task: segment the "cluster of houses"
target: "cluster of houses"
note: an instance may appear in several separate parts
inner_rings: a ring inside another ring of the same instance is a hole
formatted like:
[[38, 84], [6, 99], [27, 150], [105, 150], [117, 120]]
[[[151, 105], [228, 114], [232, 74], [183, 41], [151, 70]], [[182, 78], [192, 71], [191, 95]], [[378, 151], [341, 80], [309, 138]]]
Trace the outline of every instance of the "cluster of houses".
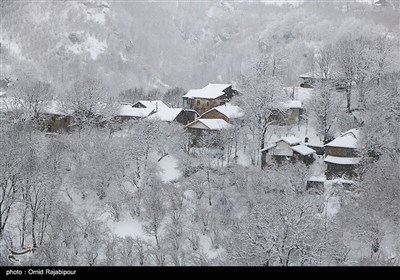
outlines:
[[[140, 100], [132, 104], [125, 103], [119, 105], [113, 117], [113, 123], [122, 123], [134, 119], [144, 119], [163, 122], [176, 122], [182, 124], [186, 130], [192, 133], [195, 139], [201, 136], [204, 131], [213, 131], [217, 133], [221, 130], [230, 128], [234, 124], [240, 124], [245, 113], [240, 107], [229, 103], [239, 92], [233, 89], [231, 84], [209, 84], [201, 89], [191, 89], [183, 97], [183, 108], [169, 108], [162, 100]], [[307, 137], [303, 140], [293, 136], [288, 136], [279, 139], [260, 151], [263, 155], [263, 167], [270, 162], [278, 163], [302, 161], [306, 164], [312, 164], [318, 155], [323, 157], [327, 167], [325, 175], [327, 179], [346, 176], [350, 178], [356, 175], [354, 170], [360, 161], [357, 153], [359, 132], [356, 128], [344, 133], [332, 141], [324, 145], [311, 143]], [[43, 130], [52, 133], [67, 132], [71, 130], [72, 125], [73, 111], [64, 108], [59, 101], [49, 101], [42, 106], [41, 115], [44, 121]], [[289, 100], [283, 103], [286, 113], [272, 117], [282, 118], [277, 123], [282, 125], [299, 123], [303, 109], [301, 100]], [[13, 98], [0, 95], [0, 112], [6, 112]], [[305, 80], [307, 75], [303, 75], [299, 77]], [[308, 77], [308, 82], [313, 80]]]

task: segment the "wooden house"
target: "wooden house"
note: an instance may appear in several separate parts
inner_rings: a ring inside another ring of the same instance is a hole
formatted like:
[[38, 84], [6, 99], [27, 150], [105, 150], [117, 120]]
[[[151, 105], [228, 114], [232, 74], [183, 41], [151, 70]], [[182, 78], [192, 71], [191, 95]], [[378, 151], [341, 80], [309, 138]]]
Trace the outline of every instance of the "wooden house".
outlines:
[[345, 176], [349, 178], [355, 177], [357, 175], [354, 170], [360, 161], [361, 160], [358, 156], [358, 151], [359, 129], [353, 129], [341, 134], [341, 135], [325, 145], [325, 156], [324, 160], [327, 165], [326, 178], [331, 179], [337, 177], [341, 177]]
[[271, 145], [261, 150], [262, 155], [263, 154], [262, 158], [266, 161], [261, 163], [264, 165], [268, 162], [272, 160], [278, 163], [282, 163], [285, 161], [289, 161], [294, 162], [299, 160], [307, 164], [311, 163], [315, 160], [314, 155], [316, 152], [312, 149], [301, 143], [301, 141], [298, 137], [289, 136], [280, 139], [276, 141]]
[[283, 103], [284, 111], [283, 118], [285, 118], [281, 121], [286, 125], [298, 124], [300, 120], [303, 111], [302, 102], [299, 100], [290, 100]]
[[147, 108], [139, 107], [135, 107], [134, 108], [132, 104], [122, 104], [116, 115], [114, 117], [114, 122], [118, 123], [122, 123], [126, 121], [131, 120], [145, 118], [149, 116], [154, 113], [155, 113], [155, 109], [153, 107]]
[[321, 83], [331, 83], [336, 89], [337, 90], [342, 90], [346, 89], [347, 85], [347, 83], [341, 78], [340, 78], [338, 73], [332, 73], [332, 77], [326, 77], [318, 72], [314, 71], [310, 72], [309, 72], [299, 75], [300, 81], [301, 79], [300, 86], [300, 87], [307, 88], [314, 88], [316, 84]]
[[169, 122], [177, 122], [182, 124], [185, 125], [189, 123], [194, 121], [199, 116], [197, 112], [193, 110], [189, 109], [177, 108], [165, 108], [167, 109], [162, 109], [147, 117], [147, 119], [156, 121]]
[[66, 108], [65, 104], [55, 100], [47, 101], [42, 104], [39, 114], [40, 119], [42, 123], [42, 127], [41, 130], [46, 132], [53, 133], [69, 132], [72, 130], [73, 110]]
[[169, 108], [163, 101], [159, 100], [140, 100], [133, 104], [132, 103], [132, 107], [135, 108], [151, 108], [155, 110], [156, 111]]
[[201, 89], [192, 89], [187, 92], [183, 97], [183, 107], [187, 109], [192, 109], [200, 114], [204, 113], [212, 108], [222, 105], [231, 100], [232, 96], [238, 92], [232, 89], [232, 84], [209, 84]]
[[228, 103], [225, 103], [225, 104], [215, 107], [207, 111], [199, 117], [202, 119], [222, 119], [229, 123], [232, 123], [244, 116], [244, 111], [238, 106], [232, 105]]
[[219, 134], [221, 130], [226, 129], [228, 129], [232, 127], [232, 125], [222, 119], [201, 119], [199, 118], [188, 124], [184, 127], [193, 135], [192, 140], [192, 145], [195, 146], [197, 145], [199, 141], [198, 141], [204, 133], [205, 132], [211, 132], [217, 134]]

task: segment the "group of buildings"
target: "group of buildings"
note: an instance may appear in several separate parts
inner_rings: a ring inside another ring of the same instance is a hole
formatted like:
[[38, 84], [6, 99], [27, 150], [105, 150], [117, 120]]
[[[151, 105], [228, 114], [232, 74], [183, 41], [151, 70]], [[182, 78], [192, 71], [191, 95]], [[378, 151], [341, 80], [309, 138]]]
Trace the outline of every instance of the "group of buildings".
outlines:
[[[204, 131], [212, 131], [217, 134], [220, 130], [229, 129], [234, 124], [240, 124], [245, 116], [245, 112], [239, 106], [229, 103], [236, 95], [241, 94], [237, 90], [233, 89], [231, 84], [209, 84], [201, 89], [190, 89], [182, 98], [182, 108], [169, 108], [162, 100], [140, 100], [131, 104], [119, 104], [112, 118], [112, 123], [120, 124], [133, 119], [146, 119], [150, 121], [169, 122], [176, 122], [182, 124], [184, 128], [193, 134], [194, 138], [201, 136]], [[307, 137], [303, 140], [293, 136], [282, 137], [260, 151], [266, 160], [263, 165], [272, 162], [279, 163], [301, 161], [307, 164], [313, 164], [317, 155], [322, 156], [327, 166], [325, 175], [327, 179], [344, 176], [355, 177], [354, 169], [360, 161], [357, 151], [359, 134], [357, 128], [344, 133], [332, 141], [324, 145], [310, 143]], [[43, 104], [40, 113], [43, 120], [42, 130], [53, 133], [67, 132], [71, 130], [74, 115], [72, 110], [66, 109], [59, 101], [50, 101]], [[301, 101], [292, 99], [284, 102], [285, 113], [273, 117], [282, 118], [277, 122], [281, 125], [298, 124], [301, 118], [303, 110]], [[14, 100], [3, 93], [0, 96], [0, 112], [6, 112]], [[304, 81], [313, 81], [306, 75], [300, 76]], [[307, 86], [313, 86], [310, 82]]]

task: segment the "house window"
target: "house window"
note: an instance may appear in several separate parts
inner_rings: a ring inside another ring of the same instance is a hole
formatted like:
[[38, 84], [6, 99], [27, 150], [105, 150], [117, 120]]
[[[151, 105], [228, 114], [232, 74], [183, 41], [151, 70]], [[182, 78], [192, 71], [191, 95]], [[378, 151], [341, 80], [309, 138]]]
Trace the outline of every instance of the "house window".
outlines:
[[197, 106], [201, 105], [200, 104], [200, 100], [197, 100]]
[[206, 105], [209, 106], [209, 102], [207, 102]]
[[347, 157], [351, 157], [352, 156], [350, 151], [347, 151], [346, 154]]
[[224, 101], [222, 101], [221, 100], [220, 105], [223, 105], [224, 103]]

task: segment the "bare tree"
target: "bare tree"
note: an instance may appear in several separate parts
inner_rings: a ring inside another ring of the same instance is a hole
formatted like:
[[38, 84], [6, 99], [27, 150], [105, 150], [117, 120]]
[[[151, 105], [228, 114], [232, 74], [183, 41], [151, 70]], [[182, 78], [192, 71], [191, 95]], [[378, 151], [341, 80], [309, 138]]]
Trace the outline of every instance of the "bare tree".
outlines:
[[[277, 119], [272, 116], [279, 115], [283, 109], [282, 103], [284, 96], [284, 92], [281, 84], [278, 78], [270, 74], [267, 61], [261, 60], [250, 68], [248, 72], [241, 79], [240, 89], [243, 93], [243, 101], [242, 99], [243, 108], [246, 113], [246, 117], [245, 121], [252, 134], [253, 140], [260, 144], [258, 144], [256, 153], [258, 156], [263, 154], [259, 151], [265, 147], [265, 143], [268, 127], [273, 124], [277, 124]], [[265, 158], [261, 158], [261, 165], [265, 165]]]
[[168, 89], [164, 94], [162, 99], [164, 103], [168, 106], [172, 108], [177, 108], [182, 107], [182, 96], [185, 95], [186, 91], [182, 88], [176, 87], [177, 88]]
[[146, 220], [146, 222], [143, 226], [144, 231], [148, 234], [153, 236], [155, 239], [156, 245], [158, 249], [161, 249], [160, 238], [160, 232], [166, 209], [165, 208], [164, 201], [162, 198], [161, 188], [154, 186], [153, 185], [149, 191], [145, 194], [144, 201], [144, 206], [145, 210], [144, 217]]
[[233, 264], [246, 265], [277, 266], [284, 266], [297, 265], [302, 266], [324, 264], [324, 255], [330, 245], [329, 232], [325, 231], [320, 221], [314, 217], [314, 212], [312, 204], [300, 198], [295, 198], [287, 193], [283, 196], [279, 196], [271, 197], [270, 203], [264, 203], [256, 206], [250, 214], [244, 217], [243, 221], [235, 233], [228, 252], [229, 258]]
[[318, 83], [314, 91], [315, 93], [315, 98], [309, 101], [306, 105], [309, 109], [309, 114], [313, 115], [316, 122], [317, 133], [322, 136], [324, 144], [332, 140], [334, 130], [332, 129], [334, 124], [341, 109], [340, 104], [340, 98], [338, 98], [338, 94], [334, 89], [334, 85], [327, 83]]

